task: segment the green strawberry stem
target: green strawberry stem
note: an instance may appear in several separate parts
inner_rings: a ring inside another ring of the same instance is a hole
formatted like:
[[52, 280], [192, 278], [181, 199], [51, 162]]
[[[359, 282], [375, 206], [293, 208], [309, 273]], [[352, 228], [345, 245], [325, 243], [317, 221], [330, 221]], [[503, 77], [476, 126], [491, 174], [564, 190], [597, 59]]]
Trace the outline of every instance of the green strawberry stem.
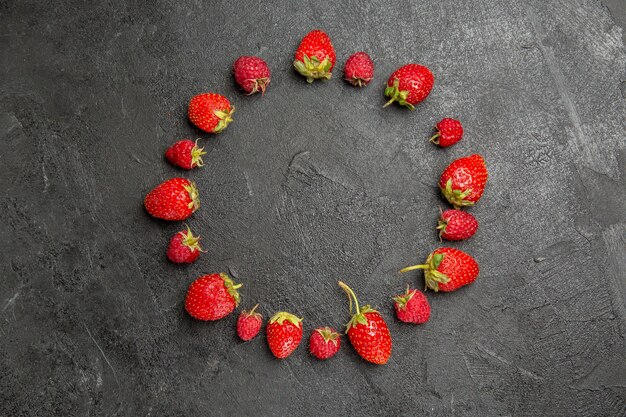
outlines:
[[354, 302], [356, 310], [356, 315], [360, 315], [360, 310], [357, 298], [355, 294], [351, 288], [341, 281], [339, 281], [338, 284], [346, 293], [348, 295], [349, 301], [350, 302], [349, 309], [350, 313], [352, 313], [352, 302], [354, 299]]
[[259, 307], [259, 303], [257, 303], [250, 311], [246, 313], [248, 316], [252, 316], [255, 312], [255, 310]]
[[399, 104], [408, 108], [413, 111], [415, 108], [412, 104], [407, 102], [407, 99], [409, 94], [409, 90], [399, 90], [399, 79], [395, 78], [392, 86], [387, 86], [385, 90], [385, 95], [391, 98], [383, 107], [387, 107], [395, 101], [398, 101]]
[[440, 133], [438, 132], [430, 138], [429, 141], [433, 143], [437, 144], [440, 143], [436, 140], [440, 137]]
[[403, 273], [419, 269], [430, 269], [430, 265], [428, 264], [421, 264], [419, 265], [415, 265], [403, 268], [398, 272]]
[[350, 329], [359, 325], [368, 325], [368, 320], [365, 314], [368, 313], [379, 313], [368, 305], [361, 308], [359, 306], [357, 298], [353, 290], [344, 283], [340, 281], [338, 283], [341, 288], [345, 291], [348, 296], [350, 303], [350, 311], [352, 314], [352, 301], [354, 300], [356, 311], [352, 316], [346, 327], [346, 333], [348, 333]]
[[445, 274], [439, 271], [438, 270], [439, 266], [444, 258], [444, 254], [432, 252], [428, 257], [425, 264], [415, 265], [404, 268], [399, 272], [403, 273], [419, 269], [425, 270], [424, 274], [426, 287], [438, 292], [439, 290], [439, 283], [447, 284], [451, 279]]

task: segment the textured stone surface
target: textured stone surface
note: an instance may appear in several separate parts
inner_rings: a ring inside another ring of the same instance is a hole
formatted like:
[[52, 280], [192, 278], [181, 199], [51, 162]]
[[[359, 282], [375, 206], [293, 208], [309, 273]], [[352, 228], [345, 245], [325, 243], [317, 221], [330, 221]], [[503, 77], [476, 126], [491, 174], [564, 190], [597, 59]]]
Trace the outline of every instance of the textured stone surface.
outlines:
[[[0, 7], [0, 210], [0, 398], [3, 416], [281, 415], [578, 416], [622, 416], [626, 414], [626, 119], [626, 59], [621, 27], [626, 15], [622, 1], [530, 1], [465, 2], [438, 0], [376, 4], [369, 2], [153, 2], [34, 2], [6, 0]], [[284, 362], [273, 360], [262, 336], [247, 345], [235, 340], [235, 315], [211, 324], [192, 321], [181, 307], [186, 287], [197, 275], [228, 270], [243, 284], [243, 308], [258, 302], [265, 317], [283, 308], [304, 317], [306, 335], [319, 324], [340, 327], [348, 319], [347, 300], [335, 282], [341, 278], [387, 317], [394, 340], [393, 358], [384, 368], [364, 364], [347, 344], [333, 360], [321, 363], [309, 357], [304, 346]], [[422, 260], [438, 243], [434, 229], [438, 206], [445, 206], [435, 187], [440, 172], [452, 159], [474, 152], [485, 155], [491, 177], [482, 201], [472, 211], [482, 225], [474, 239], [453, 245], [474, 255], [482, 267], [478, 282], [453, 294], [429, 295], [434, 312], [429, 323], [418, 328], [394, 321], [390, 297], [410, 282], [422, 286], [421, 274], [398, 275], [398, 268]], [[188, 174], [200, 187], [203, 206], [187, 223], [202, 236], [208, 253], [190, 267], [176, 267], [165, 260], [165, 244], [182, 225], [155, 221], [143, 212], [142, 197], [160, 181], [183, 173], [164, 162], [163, 151], [178, 138], [199, 136], [207, 151], [205, 167]], [[431, 96], [414, 112], [382, 107], [382, 84], [395, 68], [411, 60], [430, 66], [437, 80]], [[337, 49], [338, 67], [332, 80], [309, 85], [291, 69], [292, 54], [301, 37], [315, 26], [329, 31]], [[205, 89], [227, 94], [237, 107], [234, 123], [217, 138], [199, 133], [185, 119], [185, 107], [190, 96]], [[235, 87], [229, 67], [241, 53], [265, 57], [274, 73], [266, 96], [244, 97]], [[358, 91], [339, 79], [344, 59], [357, 50], [367, 50], [376, 61], [376, 76], [371, 86]], [[427, 142], [436, 121], [443, 116], [459, 116], [467, 130], [465, 140], [444, 151]]]

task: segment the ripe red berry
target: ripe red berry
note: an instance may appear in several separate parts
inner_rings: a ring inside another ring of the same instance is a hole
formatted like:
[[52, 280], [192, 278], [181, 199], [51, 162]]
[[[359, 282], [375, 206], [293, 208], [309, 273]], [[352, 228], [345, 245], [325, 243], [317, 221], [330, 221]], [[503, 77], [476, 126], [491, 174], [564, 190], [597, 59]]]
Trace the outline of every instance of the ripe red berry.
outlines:
[[478, 228], [478, 223], [474, 216], [469, 213], [459, 210], [449, 209], [441, 213], [437, 228], [439, 231], [440, 238], [455, 241], [466, 239], [474, 235]]
[[306, 77], [308, 83], [312, 83], [316, 79], [330, 79], [332, 74], [332, 70], [335, 64], [336, 57], [334, 48], [329, 36], [324, 32], [320, 30], [313, 30], [306, 35], [302, 40], [295, 53], [294, 66], [297, 72]]
[[399, 68], [389, 77], [385, 91], [385, 95], [391, 99], [383, 106], [385, 107], [396, 101], [401, 105], [413, 110], [415, 105], [423, 101], [429, 95], [434, 83], [434, 77], [431, 71], [427, 67], [417, 64], [408, 64]]
[[175, 263], [192, 263], [198, 258], [202, 250], [199, 244], [200, 237], [193, 235], [189, 227], [187, 225], [187, 230], [176, 233], [171, 239], [166, 253], [168, 258], [171, 261]]
[[403, 322], [417, 324], [421, 324], [427, 322], [430, 316], [431, 308], [425, 295], [420, 291], [416, 289], [410, 289], [407, 285], [407, 289], [406, 293], [397, 296], [393, 298], [397, 318]]
[[479, 273], [479, 267], [477, 263], [470, 255], [455, 248], [441, 247], [432, 252], [428, 257], [425, 264], [416, 265], [404, 268], [399, 272], [406, 272], [418, 269], [424, 269], [426, 287], [436, 291], [450, 292], [475, 281]]
[[210, 321], [221, 319], [231, 313], [239, 303], [240, 296], [237, 290], [243, 284], [235, 284], [227, 274], [223, 273], [206, 275], [199, 278], [191, 284], [187, 292], [185, 303], [185, 309], [191, 316], [199, 320]]
[[270, 319], [266, 327], [266, 334], [269, 347], [272, 353], [276, 358], [281, 359], [288, 357], [299, 345], [301, 341], [303, 332], [302, 327], [302, 319], [288, 312], [278, 312]]
[[440, 178], [439, 185], [441, 191], [445, 198], [456, 208], [473, 205], [479, 201], [484, 191], [488, 176], [487, 169], [483, 157], [477, 154], [466, 157], [460, 158], [454, 161], [445, 169]]
[[309, 349], [311, 354], [317, 358], [323, 360], [328, 359], [335, 355], [340, 350], [340, 335], [333, 329], [329, 327], [319, 327], [312, 332], [309, 342]]
[[256, 312], [255, 311], [259, 304], [257, 304], [249, 311], [243, 311], [241, 312], [237, 321], [237, 327], [236, 327], [238, 335], [243, 341], [249, 341], [253, 339], [259, 332], [262, 326], [263, 318], [261, 314]]
[[356, 52], [347, 59], [344, 68], [344, 75], [346, 80], [353, 85], [359, 87], [366, 86], [372, 79], [374, 75], [374, 63], [370, 57], [366, 52]]
[[235, 61], [233, 69], [236, 82], [244, 91], [250, 95], [259, 92], [264, 93], [271, 80], [271, 76], [269, 68], [263, 59], [255, 56], [241, 56]]
[[461, 140], [463, 136], [463, 128], [460, 121], [450, 118], [445, 118], [436, 124], [437, 133], [431, 137], [430, 141], [442, 147], [447, 147], [453, 145]]
[[186, 219], [200, 207], [200, 203], [198, 191], [194, 183], [184, 178], [173, 178], [162, 183], [153, 189], [146, 197], [144, 201], [144, 205], [147, 211], [154, 217], [166, 220], [177, 221]]
[[232, 120], [232, 115], [235, 109], [230, 104], [227, 98], [222, 95], [214, 93], [205, 93], [194, 96], [190, 101], [188, 108], [188, 118], [193, 124], [201, 130], [211, 133], [218, 133], [224, 130]]
[[183, 139], [175, 143], [166, 151], [165, 156], [170, 163], [174, 165], [188, 170], [203, 165], [202, 156], [207, 152], [203, 152], [203, 148], [198, 147], [197, 143], [187, 139]]

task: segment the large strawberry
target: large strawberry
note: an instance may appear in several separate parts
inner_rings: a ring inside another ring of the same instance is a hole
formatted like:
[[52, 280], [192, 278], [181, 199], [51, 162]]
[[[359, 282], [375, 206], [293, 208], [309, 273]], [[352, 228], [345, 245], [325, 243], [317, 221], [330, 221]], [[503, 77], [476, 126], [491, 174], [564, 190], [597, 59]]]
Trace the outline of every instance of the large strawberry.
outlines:
[[266, 327], [266, 334], [269, 347], [272, 353], [276, 358], [281, 359], [288, 357], [298, 346], [301, 342], [303, 331], [301, 322], [303, 320], [288, 312], [278, 312], [270, 319]]
[[235, 284], [227, 274], [223, 273], [206, 275], [199, 278], [191, 284], [188, 290], [185, 301], [185, 309], [191, 316], [199, 320], [209, 321], [221, 319], [231, 313], [239, 303], [240, 297], [238, 290], [243, 284]]
[[479, 267], [477, 263], [470, 255], [455, 248], [441, 247], [432, 252], [428, 257], [425, 264], [416, 265], [404, 268], [399, 272], [406, 272], [418, 269], [424, 269], [426, 287], [436, 291], [450, 292], [475, 281], [479, 273]]
[[344, 283], [340, 281], [338, 284], [347, 294], [350, 301], [350, 312], [352, 312], [352, 304], [354, 301], [355, 309], [355, 313], [348, 322], [346, 332], [352, 345], [360, 356], [364, 359], [375, 364], [386, 364], [391, 354], [392, 346], [392, 341], [390, 333], [386, 323], [380, 313], [367, 305], [362, 308], [359, 307], [357, 298], [353, 290]]
[[204, 93], [195, 96], [190, 100], [188, 108], [188, 118], [194, 125], [205, 132], [214, 133], [219, 133], [225, 129], [232, 120], [232, 115], [235, 110], [234, 106], [231, 106], [229, 101], [225, 96], [214, 93]]
[[306, 77], [308, 83], [312, 83], [316, 79], [330, 79], [336, 59], [335, 51], [329, 36], [324, 32], [320, 30], [313, 30], [304, 37], [296, 51], [293, 65], [300, 74]]
[[200, 203], [198, 191], [194, 183], [184, 178], [173, 178], [162, 183], [153, 189], [145, 198], [144, 203], [146, 210], [154, 217], [166, 220], [177, 221], [186, 219], [200, 207]]
[[423, 101], [429, 95], [434, 83], [434, 77], [431, 71], [427, 67], [417, 64], [408, 64], [399, 68], [389, 77], [385, 91], [385, 95], [391, 99], [383, 106], [385, 107], [396, 101], [401, 105], [413, 110], [415, 105]]
[[439, 185], [441, 191], [445, 198], [456, 208], [474, 205], [481, 197], [484, 191], [488, 176], [487, 169], [483, 157], [477, 154], [461, 158], [454, 161], [445, 169], [440, 178]]

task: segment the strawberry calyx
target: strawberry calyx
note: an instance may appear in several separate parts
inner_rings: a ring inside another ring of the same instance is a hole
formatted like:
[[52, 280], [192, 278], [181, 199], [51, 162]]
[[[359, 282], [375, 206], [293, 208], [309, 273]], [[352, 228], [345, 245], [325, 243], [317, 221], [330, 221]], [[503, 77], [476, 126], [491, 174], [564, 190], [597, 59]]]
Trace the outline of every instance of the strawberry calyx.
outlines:
[[379, 312], [370, 307], [372, 306], [367, 305], [361, 308], [359, 307], [358, 300], [353, 290], [343, 282], [339, 281], [338, 284], [344, 291], [348, 295], [349, 301], [349, 311], [352, 312], [352, 305], [354, 301], [356, 311], [349, 321], [346, 326], [346, 334], [352, 328], [358, 326], [359, 324], [366, 325], [368, 324], [368, 320], [365, 314], [374, 312], [375, 313]]
[[251, 95], [261, 91], [261, 94], [264, 95], [266, 89], [270, 82], [270, 78], [268, 77], [262, 77], [264, 78], [250, 79], [246, 79], [245, 82], [251, 82], [255, 83], [252, 89], [247, 95]]
[[281, 311], [276, 313], [269, 321], [269, 323], [277, 323], [282, 326], [285, 320], [289, 322], [297, 327], [301, 327], [301, 323], [303, 320], [303, 318], [299, 318], [291, 313]]
[[319, 328], [314, 331], [318, 332], [321, 335], [326, 343], [331, 342], [336, 346], [338, 342], [340, 335], [336, 332], [335, 332], [329, 327], [322, 327], [324, 328]]
[[448, 220], [445, 219], [442, 214], [438, 221], [438, 226], [437, 224], [436, 230], [439, 230], [439, 236], [441, 242], [442, 238], [442, 237], [445, 232], [446, 228], [448, 224]]
[[203, 166], [202, 154], [203, 155], [207, 153], [205, 151], [204, 153], [204, 148], [200, 148], [198, 145], [198, 140], [197, 138], [194, 146], [191, 151], [191, 165], [192, 167], [199, 166]]
[[419, 269], [423, 269], [424, 271], [426, 288], [429, 288], [438, 293], [440, 283], [445, 284], [449, 282], [450, 278], [445, 274], [437, 270], [445, 255], [440, 253], [436, 253], [432, 252], [428, 257], [425, 264], [414, 265], [401, 269], [400, 272], [403, 273]]
[[405, 309], [407, 304], [413, 297], [416, 294], [417, 290], [410, 291], [410, 288], [407, 284], [407, 288], [406, 293], [392, 298], [397, 303], [399, 308], [404, 309]]
[[222, 131], [233, 121], [232, 116], [235, 110], [235, 106], [231, 106], [228, 110], [224, 111], [225, 110], [214, 110], [214, 115], [220, 119], [220, 120], [216, 126], [213, 130], [213, 133], [219, 133]]
[[302, 61], [295, 59], [293, 64], [297, 72], [306, 77], [307, 82], [311, 83], [316, 79], [330, 79], [332, 75], [331, 70], [333, 65], [328, 56], [322, 60], [321, 62], [317, 56], [309, 57], [304, 53]]
[[453, 205], [456, 210], [462, 207], [471, 206], [475, 203], [466, 199], [472, 192], [472, 188], [464, 190], [464, 191], [452, 188], [452, 179], [448, 179], [445, 187], [440, 187], [440, 189], [445, 198]]
[[407, 90], [400, 90], [399, 85], [399, 79], [395, 78], [392, 86], [387, 86], [385, 90], [385, 96], [390, 97], [390, 100], [382, 107], [386, 107], [396, 101], [401, 105], [405, 106], [411, 110], [413, 110], [416, 108], [412, 104], [407, 102], [407, 99], [410, 92]]
[[190, 181], [188, 185], [183, 186], [183, 188], [188, 192], [190, 200], [192, 201], [188, 203], [188, 208], [192, 210], [192, 212], [195, 212], [200, 206], [199, 193], [195, 183], [194, 183]]
[[240, 297], [239, 293], [237, 290], [243, 286], [243, 284], [235, 284], [229, 276], [225, 273], [218, 273], [224, 282], [224, 286], [225, 286], [228, 292], [233, 298], [235, 301], [235, 305], [237, 306], [239, 305]]
[[199, 251], [203, 251], [199, 243], [200, 236], [194, 236], [189, 228], [186, 224], [187, 230], [186, 232], [183, 231], [179, 232], [182, 238], [181, 242], [184, 246], [188, 247], [191, 252]]

